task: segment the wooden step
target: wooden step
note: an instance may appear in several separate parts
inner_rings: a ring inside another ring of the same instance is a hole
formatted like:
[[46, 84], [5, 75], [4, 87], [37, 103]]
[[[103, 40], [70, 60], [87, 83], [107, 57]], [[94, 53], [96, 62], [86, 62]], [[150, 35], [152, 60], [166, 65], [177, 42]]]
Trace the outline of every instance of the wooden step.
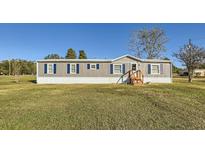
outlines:
[[130, 70], [129, 73], [129, 77], [131, 84], [135, 85], [139, 85], [143, 84], [143, 75], [141, 71], [142, 70], [134, 71]]

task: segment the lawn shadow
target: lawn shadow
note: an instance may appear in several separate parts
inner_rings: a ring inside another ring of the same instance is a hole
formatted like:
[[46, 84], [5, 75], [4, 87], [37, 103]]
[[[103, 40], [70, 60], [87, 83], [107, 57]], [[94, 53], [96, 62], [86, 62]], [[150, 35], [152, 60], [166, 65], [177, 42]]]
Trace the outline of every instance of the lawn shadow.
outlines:
[[30, 82], [34, 84], [38, 83], [37, 82], [36, 80], [28, 80], [28, 82]]

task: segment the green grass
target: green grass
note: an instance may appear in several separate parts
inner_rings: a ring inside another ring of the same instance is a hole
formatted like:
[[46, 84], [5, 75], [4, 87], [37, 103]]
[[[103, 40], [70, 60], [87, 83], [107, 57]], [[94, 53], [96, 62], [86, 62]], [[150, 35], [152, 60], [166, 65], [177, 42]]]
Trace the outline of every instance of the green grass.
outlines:
[[120, 85], [38, 85], [34, 83], [35, 77], [30, 76], [10, 77], [0, 76], [0, 129], [205, 129], [205, 79], [198, 79], [193, 81], [193, 83], [187, 83], [186, 79], [175, 79], [174, 84], [152, 84], [140, 86]]

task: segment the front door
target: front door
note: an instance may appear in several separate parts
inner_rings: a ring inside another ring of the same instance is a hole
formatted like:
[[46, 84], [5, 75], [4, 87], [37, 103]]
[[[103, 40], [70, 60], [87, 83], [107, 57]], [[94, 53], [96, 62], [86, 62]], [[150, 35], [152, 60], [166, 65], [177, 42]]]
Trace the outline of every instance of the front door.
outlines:
[[134, 71], [138, 70], [137, 69], [137, 64], [136, 63], [132, 63], [131, 66], [133, 68], [130, 68]]

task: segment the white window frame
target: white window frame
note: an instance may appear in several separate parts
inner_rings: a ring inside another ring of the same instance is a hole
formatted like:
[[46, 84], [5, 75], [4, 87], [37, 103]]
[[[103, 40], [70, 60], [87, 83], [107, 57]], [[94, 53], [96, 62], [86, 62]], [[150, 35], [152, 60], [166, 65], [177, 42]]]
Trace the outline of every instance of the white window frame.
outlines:
[[[70, 74], [76, 74], [77, 72], [77, 70], [76, 63], [70, 63]], [[72, 72], [72, 65], [75, 65], [75, 72]]]
[[[47, 63], [47, 74], [54, 74], [54, 64], [52, 63]], [[49, 72], [49, 65], [52, 65], [52, 72]]]
[[[122, 64], [113, 64], [113, 74], [122, 74], [122, 70], [123, 72], [122, 68]], [[115, 72], [115, 66], [117, 65], [121, 65], [121, 73], [119, 73]]]
[[[151, 64], [151, 74], [156, 75], [160, 74], [160, 64]], [[153, 73], [152, 70], [153, 65], [158, 65], [159, 69], [159, 73]]]
[[[96, 70], [96, 66], [97, 68], [96, 64], [90, 64], [90, 67], [91, 70]], [[95, 68], [92, 68], [91, 66], [94, 65], [95, 65]]]

